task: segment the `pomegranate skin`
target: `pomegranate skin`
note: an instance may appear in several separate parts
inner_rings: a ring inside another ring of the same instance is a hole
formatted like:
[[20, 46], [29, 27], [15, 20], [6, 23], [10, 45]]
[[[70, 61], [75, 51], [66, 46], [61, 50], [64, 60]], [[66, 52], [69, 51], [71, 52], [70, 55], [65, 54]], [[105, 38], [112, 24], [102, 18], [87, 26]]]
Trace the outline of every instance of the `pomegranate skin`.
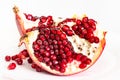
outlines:
[[[23, 37], [25, 38], [21, 37], [24, 39], [21, 39], [21, 43], [24, 43], [27, 49], [28, 53], [30, 57], [33, 61], [33, 62], [43, 69], [44, 70], [50, 73], [57, 75], [62, 75], [60, 76], [65, 75], [72, 75], [83, 71], [88, 69], [90, 67], [95, 63], [102, 53], [106, 44], [106, 42], [105, 38], [106, 32], [103, 31], [102, 34], [103, 38], [100, 40], [99, 41], [99, 45], [95, 54], [92, 59], [92, 62], [89, 64], [90, 65], [82, 69], [77, 69], [74, 71], [69, 70], [67, 71], [61, 70], [63, 69], [60, 70], [61, 72], [53, 70], [44, 64], [45, 63], [39, 62], [39, 61], [35, 56], [33, 53], [34, 53], [32, 47], [31, 49], [32, 44], [29, 42], [33, 42], [29, 39], [34, 37], [30, 36], [33, 35], [36, 33], [37, 33], [37, 31], [33, 31], [26, 33], [26, 31], [24, 27], [25, 27], [24, 24], [24, 22], [21, 17], [19, 13], [19, 12], [18, 8], [14, 7], [14, 10], [16, 18], [18, 28], [21, 36], [24, 36], [27, 35], [27, 37]], [[66, 35], [64, 34], [63, 34], [60, 36], [62, 40], [66, 39]], [[87, 21], [87, 18], [86, 18], [82, 21], [85, 22]], [[75, 63], [76, 65], [76, 61], [73, 62], [72, 60], [74, 66]], [[68, 66], [68, 69], [72, 68]], [[58, 69], [58, 68], [59, 67], [55, 68]]]

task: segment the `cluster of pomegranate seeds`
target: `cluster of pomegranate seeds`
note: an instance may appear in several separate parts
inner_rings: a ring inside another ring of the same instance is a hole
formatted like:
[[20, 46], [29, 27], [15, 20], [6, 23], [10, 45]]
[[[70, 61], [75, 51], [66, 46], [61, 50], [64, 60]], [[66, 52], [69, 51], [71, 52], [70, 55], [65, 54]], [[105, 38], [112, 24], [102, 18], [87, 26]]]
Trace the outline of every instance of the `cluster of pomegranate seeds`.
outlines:
[[[83, 17], [82, 20], [73, 18], [68, 18], [59, 23], [59, 24], [57, 25], [61, 27], [62, 25], [62, 29], [68, 36], [72, 36], [74, 34], [78, 35], [80, 38], [83, 38], [87, 40], [91, 43], [99, 43], [99, 38], [98, 37], [94, 35], [94, 31], [96, 30], [96, 21], [92, 19], [90, 19], [87, 17]], [[65, 24], [70, 23], [72, 22], [75, 24], [71, 26]]]
[[[96, 20], [90, 19], [87, 17], [83, 17], [82, 20], [74, 18], [68, 18], [64, 20], [63, 21], [58, 23], [57, 27], [62, 29], [62, 31], [66, 33], [67, 36], [71, 36], [75, 34], [79, 36], [81, 38], [83, 38], [87, 40], [91, 43], [99, 43], [99, 39], [98, 37], [94, 35], [94, 31], [96, 30], [96, 23], [98, 22], [94, 21]], [[39, 17], [33, 16], [30, 14], [25, 14], [26, 18], [27, 19], [33, 21], [38, 20], [36, 19], [40, 19], [39, 26], [40, 27], [47, 28], [49, 28], [53, 26], [55, 27], [54, 24], [54, 19], [53, 21], [52, 16], [46, 16], [48, 17], [43, 16]], [[33, 27], [33, 28], [27, 30], [27, 32], [34, 30], [39, 27]], [[71, 23], [72, 22], [75, 24], [71, 26], [67, 25], [67, 23]]]
[[[42, 69], [34, 63], [33, 62], [31, 58], [30, 58], [26, 49], [23, 50], [19, 52], [21, 53], [17, 54], [16, 54], [12, 56], [6, 55], [5, 57], [5, 61], [10, 62], [11, 60], [15, 62], [11, 62], [8, 66], [8, 68], [7, 66], [8, 70], [12, 70], [16, 68], [16, 63], [18, 65], [22, 65], [24, 60], [28, 59], [27, 60], [27, 61], [30, 65], [31, 63], [31, 68], [35, 69], [37, 72], [40, 72]], [[34, 64], [34, 68], [33, 66]]]

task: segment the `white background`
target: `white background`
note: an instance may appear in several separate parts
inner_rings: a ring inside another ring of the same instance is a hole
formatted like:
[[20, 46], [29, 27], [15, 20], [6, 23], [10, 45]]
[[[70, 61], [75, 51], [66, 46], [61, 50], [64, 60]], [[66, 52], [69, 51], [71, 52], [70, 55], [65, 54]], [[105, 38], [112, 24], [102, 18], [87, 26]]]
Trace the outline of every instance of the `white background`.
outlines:
[[[78, 74], [74, 76], [68, 77], [61, 77], [53, 76], [53, 78], [59, 79], [60, 78], [62, 80], [67, 79], [72, 80], [76, 78], [76, 80], [96, 80], [97, 77], [97, 80], [109, 80], [120, 79], [119, 75], [120, 73], [120, 68], [119, 70], [120, 65], [119, 61], [120, 61], [119, 57], [120, 57], [119, 51], [120, 47], [120, 31], [120, 13], [119, 4], [120, 6], [119, 0], [0, 0], [0, 60], [3, 59], [1, 55], [6, 51], [12, 50], [17, 49], [14, 47], [17, 47], [19, 40], [20, 35], [19, 34], [16, 26], [14, 14], [12, 10], [13, 6], [16, 5], [20, 8], [22, 12], [31, 13], [31, 14], [39, 16], [44, 15], [52, 15], [55, 17], [71, 17], [75, 14], [82, 16], [82, 14], [85, 14], [91, 18], [95, 19], [98, 23], [98, 27], [103, 29], [107, 31], [108, 32], [106, 37], [107, 39], [107, 45], [104, 52], [106, 55], [103, 54], [97, 64], [89, 70], [88, 73], [86, 73]], [[18, 76], [14, 77], [15, 76], [11, 74], [11, 75], [4, 73], [6, 74], [6, 77], [5, 77], [0, 76], [2, 80], [21, 80], [19, 78], [22, 80], [35, 80], [34, 77], [30, 79], [28, 78], [30, 77], [25, 78], [24, 74], [20, 77], [19, 72], [19, 71], [17, 72]], [[52, 76], [47, 77], [48, 73], [47, 75], [41, 76], [35, 79], [38, 79], [44, 77], [44, 80], [48, 80], [52, 79], [52, 77]], [[102, 67], [100, 70], [96, 70], [100, 68], [94, 68], [97, 66], [99, 66], [98, 65]], [[0, 74], [4, 74], [3, 73], [0, 67]], [[93, 72], [89, 72], [93, 69]], [[8, 76], [11, 78], [6, 78]], [[37, 75], [39, 74], [34, 73]], [[1, 62], [0, 65], [2, 65]], [[27, 75], [27, 70], [26, 73]], [[107, 72], [106, 70], [107, 68]]]

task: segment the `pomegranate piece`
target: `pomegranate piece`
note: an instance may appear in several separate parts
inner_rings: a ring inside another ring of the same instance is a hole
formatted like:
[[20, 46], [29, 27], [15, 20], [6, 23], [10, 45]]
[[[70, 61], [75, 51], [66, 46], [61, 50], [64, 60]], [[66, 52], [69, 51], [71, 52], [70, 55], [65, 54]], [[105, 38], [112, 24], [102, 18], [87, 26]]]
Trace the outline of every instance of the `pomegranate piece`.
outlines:
[[[20, 12], [16, 6], [13, 9], [15, 13], [18, 28], [20, 32], [21, 36], [28, 35], [26, 36], [20, 40], [20, 43], [25, 43], [26, 48], [28, 52], [29, 56], [32, 61], [28, 61], [29, 63], [33, 63], [31, 65], [32, 68], [36, 69], [37, 72], [41, 71], [41, 67], [44, 70], [56, 75], [69, 75], [81, 72], [87, 69], [94, 64], [101, 54], [105, 46], [105, 36], [106, 32], [105, 31], [101, 31], [96, 28], [96, 21], [92, 19], [91, 19], [86, 16], [81, 19], [77, 18], [67, 18], [64, 20], [60, 22], [56, 22], [54, 21], [52, 16], [43, 16], [39, 17], [38, 16], [36, 20], [32, 20], [36, 18], [36, 17], [32, 16], [33, 15], [25, 15], [25, 21], [24, 19], [21, 15]], [[26, 25], [25, 27], [24, 24], [31, 24], [30, 28], [26, 29]], [[24, 22], [27, 20], [31, 20], [31, 22], [30, 23]], [[22, 63], [19, 59], [18, 63], [19, 61]], [[92, 45], [95, 44], [97, 45]], [[17, 58], [16, 56], [15, 59]], [[89, 52], [89, 56], [88, 54]]]
[[15, 63], [11, 63], [8, 65], [8, 69], [11, 70], [15, 69], [16, 68], [16, 64]]

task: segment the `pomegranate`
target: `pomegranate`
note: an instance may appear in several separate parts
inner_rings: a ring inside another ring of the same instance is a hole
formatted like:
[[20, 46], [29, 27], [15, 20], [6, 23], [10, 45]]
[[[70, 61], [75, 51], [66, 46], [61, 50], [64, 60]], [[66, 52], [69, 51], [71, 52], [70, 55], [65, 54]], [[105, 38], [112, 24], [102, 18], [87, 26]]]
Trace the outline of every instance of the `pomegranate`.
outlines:
[[57, 75], [70, 75], [81, 72], [87, 69], [95, 63], [96, 61], [100, 56], [106, 44], [105, 37], [106, 32], [97, 29], [96, 24], [97, 24], [95, 20], [91, 19], [86, 16], [81, 19], [77, 18], [78, 17], [72, 18], [68, 18], [61, 20], [58, 21], [60, 22], [55, 22], [52, 16], [45, 16], [37, 17], [30, 14], [22, 13], [19, 11], [18, 7], [15, 6], [13, 9], [16, 18], [17, 26], [21, 36], [19, 47], [23, 42], [25, 45], [27, 50], [30, 57], [31, 58], [27, 61], [30, 63], [36, 63], [31, 65], [34, 69], [36, 65], [40, 68], [37, 69], [36, 67], [36, 71], [41, 71], [41, 69], [42, 69], [50, 73]]

